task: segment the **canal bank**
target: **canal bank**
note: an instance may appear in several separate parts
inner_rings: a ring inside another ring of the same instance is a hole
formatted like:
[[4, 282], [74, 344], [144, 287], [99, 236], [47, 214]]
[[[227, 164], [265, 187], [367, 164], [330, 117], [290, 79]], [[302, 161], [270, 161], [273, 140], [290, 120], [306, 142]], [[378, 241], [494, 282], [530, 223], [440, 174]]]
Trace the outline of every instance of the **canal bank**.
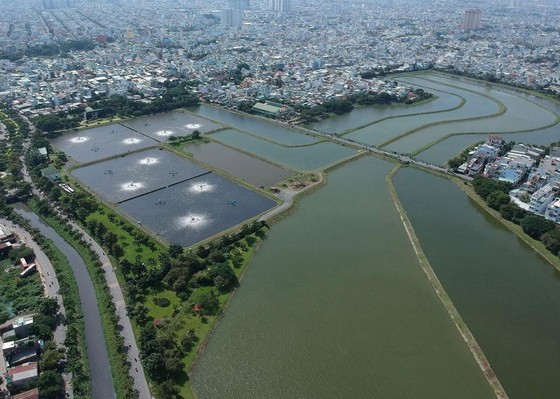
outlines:
[[493, 388], [497, 398], [508, 398], [507, 394], [496, 376], [482, 350], [471, 332], [450, 299], [434, 271], [428, 259], [423, 251], [418, 238], [403, 206], [399, 199], [393, 183], [393, 178], [400, 168], [398, 164], [387, 176], [386, 180], [390, 194], [397, 209], [408, 237], [418, 259], [418, 261], [431, 284], [464, 340], [468, 346], [489, 383]]

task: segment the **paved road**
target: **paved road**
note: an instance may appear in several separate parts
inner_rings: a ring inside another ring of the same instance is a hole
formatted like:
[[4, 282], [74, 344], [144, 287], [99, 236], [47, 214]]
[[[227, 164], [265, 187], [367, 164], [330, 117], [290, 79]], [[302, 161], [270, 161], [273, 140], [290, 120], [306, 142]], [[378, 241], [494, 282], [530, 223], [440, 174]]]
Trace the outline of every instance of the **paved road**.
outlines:
[[126, 311], [126, 306], [123, 294], [115, 274], [114, 269], [108, 257], [101, 247], [79, 226], [71, 221], [73, 228], [79, 231], [83, 234], [85, 240], [91, 243], [93, 249], [98, 255], [103, 265], [106, 280], [112, 296], [112, 300], [116, 307], [118, 316], [122, 327], [121, 334], [124, 339], [124, 343], [127, 348], [127, 354], [131, 364], [130, 373], [134, 380], [134, 388], [138, 391], [140, 399], [151, 399], [152, 397], [150, 393], [149, 386], [145, 376], [143, 368], [140, 362], [139, 351], [136, 342], [131, 323]]
[[84, 262], [75, 249], [63, 240], [54, 229], [42, 222], [38, 216], [22, 204], [17, 204], [13, 207], [17, 213], [29, 220], [33, 227], [39, 229], [44, 236], [52, 240], [59, 250], [67, 257], [77, 282], [85, 328], [85, 338], [90, 369], [93, 399], [111, 399], [116, 397], [111, 371], [100, 314], [92, 281]]
[[288, 188], [282, 188], [276, 196], [283, 201], [281, 205], [276, 207], [262, 215], [259, 219], [259, 221], [264, 221], [269, 220], [273, 218], [279, 214], [289, 209], [293, 204], [293, 198], [297, 193], [296, 191]]
[[[27, 231], [18, 225], [14, 225], [11, 221], [0, 218], [0, 224], [4, 225], [15, 232], [19, 237], [21, 241], [34, 251], [36, 258], [37, 271], [40, 275], [45, 291], [45, 296], [51, 298], [55, 298], [59, 306], [59, 311], [62, 316], [65, 316], [65, 310], [62, 297], [59, 293], [59, 283], [55, 272], [51, 262], [41, 248], [33, 239]], [[67, 327], [62, 323], [58, 321], [53, 334], [53, 338], [56, 344], [60, 347], [65, 347], [64, 342], [66, 338]], [[67, 397], [73, 398], [73, 393], [71, 385], [71, 373], [64, 373], [62, 374], [66, 387]]]

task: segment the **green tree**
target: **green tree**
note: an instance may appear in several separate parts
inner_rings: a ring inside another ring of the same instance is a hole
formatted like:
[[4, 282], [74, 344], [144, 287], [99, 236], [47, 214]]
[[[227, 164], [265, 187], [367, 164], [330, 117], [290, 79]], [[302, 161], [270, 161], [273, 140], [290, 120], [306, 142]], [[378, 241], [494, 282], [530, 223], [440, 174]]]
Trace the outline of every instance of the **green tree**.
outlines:
[[542, 235], [550, 231], [555, 229], [555, 223], [540, 216], [534, 215], [527, 215], [521, 222], [521, 226], [524, 232], [533, 238], [538, 240]]
[[560, 231], [556, 228], [543, 234], [540, 239], [549, 251], [557, 255], [560, 253]]
[[47, 399], [56, 398], [60, 396], [64, 386], [64, 382], [61, 374], [56, 372], [52, 370], [48, 370], [41, 373], [38, 381], [37, 385], [41, 393], [41, 397]]
[[179, 257], [183, 252], [183, 247], [179, 245], [175, 244], [171, 244], [168, 249], [168, 253], [170, 258], [175, 259]]
[[157, 385], [155, 389], [156, 393], [156, 397], [174, 399], [178, 397], [180, 392], [178, 386], [171, 380], [169, 379]]
[[204, 291], [199, 289], [192, 295], [191, 299], [191, 303], [200, 305], [205, 315], [214, 315], [218, 312], [219, 308], [219, 301], [217, 297], [214, 292], [208, 291]]
[[485, 199], [494, 191], [501, 191], [507, 194], [511, 189], [512, 185], [507, 183], [501, 182], [497, 182], [487, 178], [478, 175], [473, 179], [472, 183], [476, 193], [481, 197]]
[[56, 299], [54, 298], [44, 298], [41, 303], [40, 308], [40, 312], [41, 314], [46, 316], [55, 317], [58, 313], [59, 309], [59, 305]]
[[514, 203], [510, 202], [500, 206], [499, 211], [502, 217], [507, 220], [513, 221], [519, 224], [519, 220], [523, 218], [526, 212]]
[[165, 374], [166, 366], [164, 354], [160, 352], [154, 352], [143, 358], [143, 362], [142, 362], [148, 374], [158, 381], [161, 381], [161, 379]]
[[51, 370], [57, 370], [59, 362], [64, 359], [64, 354], [55, 348], [46, 350], [41, 354], [40, 362], [40, 366], [42, 371]]
[[235, 274], [228, 264], [223, 263], [212, 267], [209, 271], [208, 275], [213, 281], [218, 291], [223, 292], [227, 292], [233, 288], [238, 282], [237, 278]]
[[184, 351], [186, 352], [190, 352], [198, 340], [198, 338], [194, 329], [190, 329], [187, 333], [181, 340], [181, 345]]
[[34, 316], [33, 323], [30, 328], [31, 333], [41, 339], [45, 340], [49, 340], [52, 336], [52, 331], [54, 328], [55, 321], [54, 317], [41, 314]]
[[24, 258], [29, 261], [30, 259], [34, 257], [34, 251], [30, 248], [29, 248], [24, 245], [23, 245], [18, 248], [14, 250], [11, 251], [9, 256], [11, 261], [14, 262], [18, 261], [20, 258]]
[[502, 191], [494, 191], [486, 198], [486, 202], [488, 206], [496, 210], [500, 209], [501, 206], [506, 204], [510, 202], [510, 198], [508, 194], [507, 194]]

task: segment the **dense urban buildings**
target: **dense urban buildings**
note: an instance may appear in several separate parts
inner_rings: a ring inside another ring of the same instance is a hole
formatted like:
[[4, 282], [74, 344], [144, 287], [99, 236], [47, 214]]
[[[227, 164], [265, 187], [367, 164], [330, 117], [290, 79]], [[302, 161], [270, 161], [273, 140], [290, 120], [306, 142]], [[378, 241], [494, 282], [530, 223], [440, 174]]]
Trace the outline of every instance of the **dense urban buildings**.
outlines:
[[458, 4], [450, 0], [416, 6], [409, 0], [374, 3], [272, 0], [195, 1], [184, 6], [172, 1], [151, 2], [137, 1], [134, 7], [118, 2], [29, 0], [18, 4], [3, 4], [5, 11], [0, 17], [0, 98], [22, 110], [44, 113], [72, 108], [96, 96], [118, 94], [149, 98], [158, 94], [168, 80], [186, 79], [196, 83], [200, 98], [226, 105], [234, 105], [244, 101], [272, 100], [314, 105], [366, 89], [373, 82], [363, 80], [360, 75], [373, 71], [383, 72], [438, 68], [487, 77], [529, 87], [560, 91], [558, 62], [560, 57], [559, 6], [551, 1], [514, 2], [512, 7], [509, 1], [486, 3], [474, 11], [469, 3]]

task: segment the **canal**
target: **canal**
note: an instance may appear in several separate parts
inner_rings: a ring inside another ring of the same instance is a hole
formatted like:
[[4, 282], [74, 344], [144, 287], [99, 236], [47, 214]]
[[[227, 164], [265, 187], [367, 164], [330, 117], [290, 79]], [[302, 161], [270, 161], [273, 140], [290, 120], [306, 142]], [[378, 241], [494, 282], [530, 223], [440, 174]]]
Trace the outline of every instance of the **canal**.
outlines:
[[72, 246], [67, 243], [54, 229], [44, 223], [39, 217], [23, 204], [17, 204], [14, 208], [18, 214], [29, 220], [32, 226], [40, 231], [42, 235], [51, 240], [55, 245], [68, 259], [78, 286], [85, 328], [85, 336], [92, 388], [92, 398], [97, 399], [105, 399], [116, 398], [113, 381], [99, 310], [92, 281], [82, 259]]

